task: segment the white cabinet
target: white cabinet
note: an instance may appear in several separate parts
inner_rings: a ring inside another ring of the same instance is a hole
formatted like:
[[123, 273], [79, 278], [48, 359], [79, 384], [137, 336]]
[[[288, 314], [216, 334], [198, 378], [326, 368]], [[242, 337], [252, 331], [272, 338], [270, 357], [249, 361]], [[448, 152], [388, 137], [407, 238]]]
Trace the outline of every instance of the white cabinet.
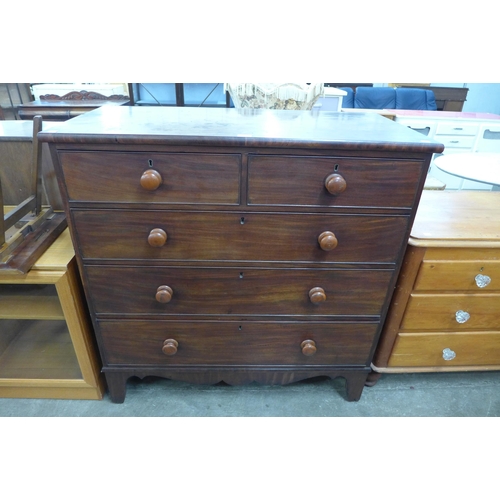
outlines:
[[[411, 128], [443, 144], [445, 148], [442, 154], [480, 152], [500, 152], [500, 116], [494, 115], [470, 113], [457, 113], [452, 116], [448, 113], [440, 112], [430, 112], [426, 114], [421, 112], [416, 116], [410, 116], [406, 110], [401, 116], [396, 112], [395, 121]], [[491, 190], [491, 185], [471, 181], [450, 175], [438, 169], [432, 162], [428, 174], [446, 184], [446, 189], [458, 189]]]

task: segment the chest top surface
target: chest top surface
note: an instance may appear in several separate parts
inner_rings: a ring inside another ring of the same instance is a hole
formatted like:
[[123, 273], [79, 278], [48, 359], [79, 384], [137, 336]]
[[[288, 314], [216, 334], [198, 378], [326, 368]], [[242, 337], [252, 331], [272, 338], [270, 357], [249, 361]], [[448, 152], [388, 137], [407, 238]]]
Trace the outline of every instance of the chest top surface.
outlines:
[[40, 140], [48, 142], [90, 144], [160, 144], [253, 147], [288, 147], [326, 149], [330, 148], [347, 149], [369, 149], [433, 153], [442, 151], [442, 145], [414, 131], [375, 114], [353, 114], [333, 112], [237, 109], [232, 108], [140, 107], [123, 106], [100, 108], [58, 125], [52, 125], [38, 135]]
[[412, 228], [410, 241], [413, 246], [422, 246], [426, 247], [471, 245], [500, 247], [500, 192], [465, 191], [423, 191], [415, 220]]

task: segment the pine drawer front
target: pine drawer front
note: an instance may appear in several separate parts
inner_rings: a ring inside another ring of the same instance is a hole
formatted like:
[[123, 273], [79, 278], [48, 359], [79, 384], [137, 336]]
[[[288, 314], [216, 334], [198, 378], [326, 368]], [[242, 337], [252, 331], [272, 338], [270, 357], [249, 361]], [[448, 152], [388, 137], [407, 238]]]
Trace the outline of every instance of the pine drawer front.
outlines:
[[331, 315], [349, 316], [364, 315], [379, 316], [393, 271], [284, 269], [172, 267], [139, 267], [86, 266], [86, 274], [96, 314], [149, 315], [230, 315], [319, 316]]
[[[406, 217], [383, 217], [306, 214], [218, 213], [191, 212], [106, 210], [97, 211], [72, 210], [72, 217], [77, 231], [83, 259], [154, 259], [193, 261], [201, 260], [222, 261], [289, 261], [322, 263], [339, 262], [370, 262], [393, 263], [399, 254], [408, 221]], [[338, 245], [332, 250], [322, 250], [318, 237], [328, 232], [333, 233]], [[151, 232], [157, 229], [163, 230], [165, 242], [160, 247], [149, 244]]]
[[[366, 363], [377, 328], [376, 324], [309, 323], [255, 322], [195, 322], [153, 321], [99, 321], [105, 360], [108, 365], [190, 365], [194, 364], [211, 365], [352, 365], [362, 365]], [[163, 351], [165, 341], [174, 340], [170, 345], [171, 349], [167, 355]], [[308, 340], [314, 343], [304, 344]]]
[[240, 200], [240, 185], [241, 155], [235, 154], [131, 153], [81, 152], [59, 154], [70, 201], [183, 204], [205, 204], [238, 205]]
[[475, 293], [487, 293], [500, 290], [500, 261], [430, 261], [425, 259], [422, 263], [414, 286], [414, 290], [419, 291], [464, 291]]
[[500, 294], [446, 294], [412, 294], [409, 300], [401, 326], [401, 330], [432, 331], [460, 331], [464, 330], [471, 331], [490, 329], [498, 329], [500, 325], [498, 314], [500, 307]]
[[500, 332], [496, 331], [483, 332], [423, 333], [399, 333], [389, 361], [388, 367], [436, 367], [459, 366], [477, 366], [498, 365], [500, 357]]
[[[371, 159], [334, 157], [328, 158], [267, 156], [250, 155], [248, 165], [248, 201], [250, 205], [286, 206], [369, 207], [407, 208], [412, 206], [423, 165], [420, 161], [391, 161]], [[328, 191], [327, 185], [329, 185], [334, 194]]]

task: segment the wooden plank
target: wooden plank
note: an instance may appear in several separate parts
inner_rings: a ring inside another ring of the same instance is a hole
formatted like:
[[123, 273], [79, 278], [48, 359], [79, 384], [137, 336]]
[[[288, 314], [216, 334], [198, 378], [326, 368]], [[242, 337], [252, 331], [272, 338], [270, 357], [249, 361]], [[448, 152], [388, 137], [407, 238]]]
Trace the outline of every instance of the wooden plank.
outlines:
[[34, 296], [24, 295], [20, 297], [19, 295], [0, 295], [0, 319], [46, 320], [65, 320], [64, 315], [59, 300], [57, 296]]

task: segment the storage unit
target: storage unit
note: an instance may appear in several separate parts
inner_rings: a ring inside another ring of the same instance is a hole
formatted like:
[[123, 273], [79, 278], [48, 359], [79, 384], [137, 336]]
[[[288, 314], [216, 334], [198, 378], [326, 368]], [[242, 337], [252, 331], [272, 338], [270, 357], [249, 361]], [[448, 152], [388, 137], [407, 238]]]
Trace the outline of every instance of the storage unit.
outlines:
[[38, 260], [27, 274], [12, 274], [0, 273], [0, 397], [21, 398], [101, 399], [104, 391], [104, 381], [100, 371], [101, 366], [88, 311], [82, 290], [69, 231], [66, 229], [52, 245]]
[[359, 400], [395, 281], [431, 156], [443, 147], [378, 115], [257, 110], [135, 107], [97, 109], [39, 135], [51, 148], [61, 186], [112, 400], [123, 402], [128, 377], [153, 375], [199, 383], [288, 383], [317, 376], [345, 377], [348, 400]]
[[500, 219], [500, 192], [483, 193], [474, 191], [424, 191], [420, 203], [396, 289], [373, 364], [373, 369], [377, 374], [398, 372], [435, 371], [500, 370], [500, 233], [498, 223]]
[[[465, 113], [418, 111], [399, 111], [395, 113], [395, 121], [417, 131], [430, 138], [442, 143], [445, 147], [443, 154], [480, 152], [500, 152], [500, 115], [485, 113]], [[445, 173], [431, 163], [430, 175], [446, 184], [446, 189], [457, 189], [492, 190], [492, 185], [467, 180]]]

